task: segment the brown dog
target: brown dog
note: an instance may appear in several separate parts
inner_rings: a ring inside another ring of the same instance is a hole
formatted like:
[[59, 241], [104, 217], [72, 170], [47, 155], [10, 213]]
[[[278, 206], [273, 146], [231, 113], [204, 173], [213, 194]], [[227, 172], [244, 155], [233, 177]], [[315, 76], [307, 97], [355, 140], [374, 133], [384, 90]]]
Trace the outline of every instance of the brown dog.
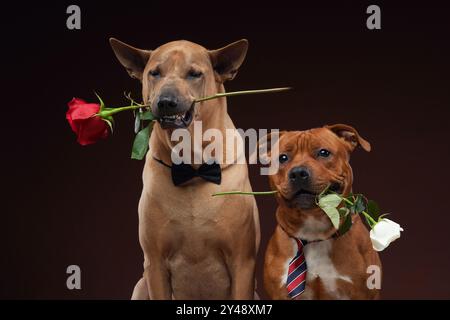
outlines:
[[[381, 268], [379, 257], [372, 247], [368, 232], [359, 216], [354, 216], [352, 228], [342, 236], [335, 236], [336, 230], [329, 219], [316, 204], [316, 196], [329, 185], [336, 192], [348, 195], [352, 189], [353, 174], [349, 162], [350, 154], [359, 144], [365, 151], [370, 151], [370, 144], [360, 136], [355, 129], [346, 125], [339, 124], [305, 131], [291, 132], [281, 132], [278, 143], [279, 149], [279, 171], [270, 177], [270, 184], [274, 190], [278, 190], [277, 199], [279, 205], [276, 214], [278, 225], [268, 245], [265, 257], [264, 284], [267, 292], [272, 299], [371, 299], [378, 298], [379, 290], [369, 289], [367, 285], [368, 267], [374, 265]], [[298, 253], [302, 262], [306, 259], [306, 266], [291, 267], [292, 273], [288, 280], [288, 268]], [[307, 240], [302, 256], [296, 239]], [[288, 295], [288, 281], [290, 290]]]
[[[170, 166], [172, 149], [176, 143], [171, 141], [171, 133], [178, 128], [188, 130], [194, 142], [195, 134], [192, 124], [194, 120], [202, 122], [203, 131], [212, 128], [219, 129], [225, 138], [225, 130], [235, 128], [227, 112], [226, 98], [222, 98], [194, 104], [194, 99], [224, 92], [223, 82], [234, 78], [246, 55], [248, 44], [246, 40], [241, 40], [220, 49], [210, 51], [199, 45], [186, 41], [176, 41], [165, 44], [152, 51], [135, 48], [111, 38], [110, 42], [118, 59], [132, 77], [141, 80], [143, 101], [150, 104], [152, 111], [160, 120], [153, 128], [143, 174], [143, 189], [139, 204], [139, 240], [144, 253], [144, 277], [138, 282], [132, 295], [132, 299], [253, 299], [255, 283], [254, 277], [255, 261], [260, 239], [258, 214], [255, 199], [251, 197], [213, 198], [212, 193], [233, 190], [251, 190], [246, 164], [221, 164], [221, 181], [220, 186], [198, 177], [176, 187], [171, 179], [171, 170], [156, 159]], [[229, 151], [224, 149], [224, 160], [228, 155]], [[192, 165], [197, 170], [200, 165]], [[203, 148], [209, 143], [203, 142]]]

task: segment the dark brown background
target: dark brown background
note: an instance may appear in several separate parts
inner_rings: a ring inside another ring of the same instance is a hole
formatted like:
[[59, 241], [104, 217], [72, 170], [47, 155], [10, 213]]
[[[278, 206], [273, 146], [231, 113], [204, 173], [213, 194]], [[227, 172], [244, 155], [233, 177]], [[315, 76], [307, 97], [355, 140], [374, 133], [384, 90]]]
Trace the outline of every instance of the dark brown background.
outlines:
[[[110, 106], [126, 103], [121, 92], [131, 89], [136, 97], [140, 94], [139, 84], [128, 77], [111, 52], [107, 40], [111, 35], [139, 47], [153, 48], [174, 39], [188, 39], [213, 49], [244, 37], [250, 40], [250, 50], [237, 78], [226, 86], [228, 90], [289, 86], [296, 88], [291, 93], [229, 98], [229, 111], [238, 128], [275, 128], [298, 130], [339, 122], [352, 124], [372, 143], [373, 151], [368, 155], [359, 149], [352, 158], [355, 175], [354, 189], [378, 201], [382, 208], [405, 228], [403, 236], [381, 255], [384, 267], [383, 297], [387, 299], [450, 298], [449, 208], [448, 203], [450, 117], [448, 8], [438, 3], [416, 6], [411, 2], [394, 5], [382, 4], [382, 31], [368, 31], [365, 26], [367, 3], [343, 2], [310, 6], [311, 1], [287, 3], [281, 1], [248, 5], [223, 1], [171, 3], [164, 6], [161, 1], [138, 2], [130, 0], [104, 3], [79, 3], [82, 10], [82, 31], [68, 31], [65, 26], [67, 2], [14, 6], [2, 12], [2, 174], [2, 207], [0, 240], [0, 298], [128, 299], [142, 271], [142, 256], [137, 237], [137, 205], [140, 194], [142, 163], [129, 158], [133, 134], [130, 114], [118, 116], [114, 137], [93, 146], [80, 147], [65, 120], [66, 103], [74, 96], [95, 100], [92, 90], [97, 90]], [[274, 227], [275, 199], [261, 196], [258, 200], [262, 225], [261, 254]], [[82, 268], [82, 291], [70, 291], [65, 288], [66, 266], [76, 264]], [[255, 190], [267, 190], [267, 179], [258, 175], [259, 167], [251, 166], [251, 180]]]

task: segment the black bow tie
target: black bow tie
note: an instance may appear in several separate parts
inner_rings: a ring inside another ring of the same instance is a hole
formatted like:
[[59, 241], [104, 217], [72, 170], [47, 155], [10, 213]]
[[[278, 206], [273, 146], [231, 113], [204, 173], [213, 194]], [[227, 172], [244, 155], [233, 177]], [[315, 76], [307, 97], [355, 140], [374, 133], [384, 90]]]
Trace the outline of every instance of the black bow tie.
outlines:
[[183, 163], [177, 164], [172, 164], [172, 166], [167, 165], [161, 160], [154, 158], [155, 160], [171, 169], [172, 180], [175, 186], [182, 184], [194, 178], [195, 177], [199, 177], [207, 181], [220, 185], [221, 181], [221, 169], [220, 165], [214, 162], [213, 164], [203, 163], [196, 171], [191, 165]]
[[221, 181], [221, 168], [219, 164], [215, 163], [210, 164], [204, 163], [196, 170], [192, 166], [187, 164], [182, 163], [180, 164], [172, 164], [171, 169], [172, 176], [172, 180], [175, 186], [182, 184], [190, 180], [195, 177], [200, 177], [207, 181], [220, 185]]

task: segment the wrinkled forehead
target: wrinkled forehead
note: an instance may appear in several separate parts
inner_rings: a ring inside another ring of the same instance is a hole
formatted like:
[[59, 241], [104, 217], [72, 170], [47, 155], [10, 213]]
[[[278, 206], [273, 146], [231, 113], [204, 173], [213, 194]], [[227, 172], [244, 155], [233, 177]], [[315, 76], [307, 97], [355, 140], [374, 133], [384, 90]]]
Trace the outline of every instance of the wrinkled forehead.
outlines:
[[211, 64], [208, 52], [205, 48], [197, 44], [187, 41], [174, 41], [166, 44], [159, 47], [153, 51], [149, 60], [148, 65], [150, 68], [155, 67], [166, 68], [170, 66], [197, 67], [206, 67], [211, 66]]
[[309, 130], [305, 131], [287, 132], [281, 136], [279, 145], [280, 151], [289, 152], [295, 152], [295, 153], [318, 149], [323, 148], [336, 151], [344, 150], [345, 146], [335, 134], [329, 130], [325, 128], [316, 128]]

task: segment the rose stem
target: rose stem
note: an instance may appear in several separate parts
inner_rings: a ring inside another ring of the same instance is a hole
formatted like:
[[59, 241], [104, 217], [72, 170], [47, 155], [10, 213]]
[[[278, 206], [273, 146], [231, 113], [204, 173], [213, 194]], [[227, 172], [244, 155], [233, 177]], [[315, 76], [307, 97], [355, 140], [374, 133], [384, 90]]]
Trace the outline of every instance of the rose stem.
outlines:
[[[266, 93], [286, 91], [292, 89], [289, 87], [283, 87], [281, 88], [264, 89], [258, 90], [252, 90], [240, 91], [220, 93], [210, 96], [199, 98], [194, 100], [194, 103], [201, 102], [218, 98], [230, 96], [244, 95], [253, 94]], [[120, 108], [107, 109], [102, 111], [98, 114], [102, 117], [108, 117], [120, 112], [128, 110], [133, 110], [142, 108], [151, 106], [147, 105], [130, 105], [132, 106], [118, 107]]]
[[[372, 229], [373, 227], [377, 222], [368, 214], [368, 213], [363, 210], [363, 211], [360, 212], [371, 222], [369, 224]], [[342, 197], [343, 200], [349, 204], [353, 206], [355, 204], [346, 198]]]
[[254, 192], [250, 192], [234, 191], [230, 191], [228, 192], [224, 192], [214, 193], [212, 196], [232, 195], [270, 195], [278, 193], [278, 191], [272, 191]]
[[150, 107], [147, 105], [131, 105], [133, 106], [128, 106], [110, 109], [108, 109], [101, 111], [98, 115], [102, 117], [108, 117], [120, 112], [128, 110], [132, 110], [139, 109], [145, 107]]
[[292, 89], [289, 87], [284, 87], [280, 88], [264, 89], [256, 90], [252, 90], [240, 91], [230, 92], [220, 93], [210, 96], [195, 99], [194, 103], [201, 102], [218, 98], [224, 97], [241, 95], [254, 94], [264, 93], [279, 92], [288, 90]]

